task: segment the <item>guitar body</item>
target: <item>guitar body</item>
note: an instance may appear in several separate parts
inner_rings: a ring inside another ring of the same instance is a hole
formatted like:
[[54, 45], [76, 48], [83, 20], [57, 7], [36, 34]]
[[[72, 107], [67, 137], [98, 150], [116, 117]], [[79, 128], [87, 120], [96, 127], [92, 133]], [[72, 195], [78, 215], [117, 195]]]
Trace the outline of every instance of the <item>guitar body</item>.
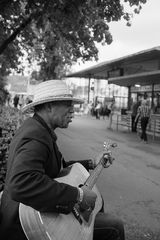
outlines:
[[[93, 240], [93, 233], [94, 223], [96, 215], [102, 207], [102, 198], [95, 185], [92, 190], [97, 193], [97, 198], [94, 210], [87, 216], [87, 212], [80, 213], [81, 223], [78, 220], [73, 213], [67, 214], [68, 215], [63, 214], [51, 213], [42, 213], [30, 207], [20, 203], [19, 211], [20, 221], [27, 238], [30, 240], [89, 240]], [[61, 173], [61, 177], [54, 179], [59, 182], [63, 182], [68, 184], [74, 186], [78, 187], [80, 184], [84, 184], [90, 175], [86, 169], [79, 163], [75, 163], [63, 171]]]

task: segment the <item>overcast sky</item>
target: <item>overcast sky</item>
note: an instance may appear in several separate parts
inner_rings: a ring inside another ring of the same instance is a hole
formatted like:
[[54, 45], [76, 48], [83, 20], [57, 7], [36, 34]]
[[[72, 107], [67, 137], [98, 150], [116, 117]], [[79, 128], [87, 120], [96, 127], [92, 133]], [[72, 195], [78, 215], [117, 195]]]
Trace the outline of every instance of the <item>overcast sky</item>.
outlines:
[[111, 34], [112, 32], [113, 40], [112, 44], [104, 46], [99, 45], [99, 62], [88, 62], [84, 64], [78, 64], [74, 66], [72, 72], [81, 70], [97, 64], [102, 62], [118, 58], [131, 54], [144, 50], [158, 46], [160, 46], [160, 0], [147, 0], [147, 3], [143, 5], [142, 9], [140, 14], [136, 14], [132, 20], [132, 24], [131, 27], [127, 27], [125, 22], [121, 21], [109, 24]]

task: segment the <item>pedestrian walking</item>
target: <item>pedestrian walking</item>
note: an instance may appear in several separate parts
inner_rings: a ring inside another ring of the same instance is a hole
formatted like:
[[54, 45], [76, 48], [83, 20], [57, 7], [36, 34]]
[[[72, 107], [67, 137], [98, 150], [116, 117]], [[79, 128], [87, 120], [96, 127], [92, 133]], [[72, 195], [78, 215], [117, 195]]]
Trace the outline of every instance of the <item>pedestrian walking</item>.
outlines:
[[103, 117], [104, 120], [106, 115], [108, 119], [110, 112], [110, 110], [108, 108], [107, 104], [105, 104], [107, 103], [103, 104], [101, 110], [102, 108], [101, 113]]
[[[132, 111], [131, 116], [131, 128], [132, 132], [137, 132], [137, 126], [139, 118], [138, 116], [137, 119], [136, 117], [137, 115], [137, 113], [138, 109], [141, 104], [141, 103], [142, 102], [138, 101], [134, 103], [133, 104], [131, 110]], [[135, 122], [135, 117], [136, 118], [136, 120]]]
[[112, 125], [113, 117], [115, 109], [115, 99], [113, 98], [111, 103], [108, 108], [109, 108], [110, 112], [109, 117], [108, 129], [112, 129]]
[[25, 96], [21, 95], [20, 94], [19, 99], [18, 105], [19, 103], [19, 109], [22, 109], [23, 105], [24, 107], [25, 101], [24, 97]]
[[140, 135], [141, 140], [145, 142], [146, 143], [148, 143], [147, 133], [146, 132], [147, 126], [150, 120], [151, 108], [149, 106], [149, 102], [145, 99], [143, 99], [140, 106], [139, 106], [135, 120], [135, 123], [139, 117], [140, 118], [141, 126], [141, 137]]
[[97, 102], [97, 104], [95, 108], [96, 119], [100, 119], [100, 115], [101, 107], [101, 103], [99, 102]]
[[17, 108], [18, 106], [19, 100], [19, 96], [17, 94], [14, 96], [13, 103], [14, 107]]

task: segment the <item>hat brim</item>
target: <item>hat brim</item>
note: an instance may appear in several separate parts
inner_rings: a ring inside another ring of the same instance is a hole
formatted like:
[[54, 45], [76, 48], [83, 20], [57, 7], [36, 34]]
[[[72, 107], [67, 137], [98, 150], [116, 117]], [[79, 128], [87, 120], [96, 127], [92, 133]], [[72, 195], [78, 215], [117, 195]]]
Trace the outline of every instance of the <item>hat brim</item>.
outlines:
[[63, 98], [65, 97], [62, 98], [59, 97], [55, 98], [54, 99], [52, 98], [44, 99], [29, 103], [30, 104], [25, 105], [22, 109], [22, 111], [23, 113], [29, 111], [33, 111], [35, 106], [49, 102], [64, 101], [72, 101], [74, 105], [75, 104], [80, 104], [84, 103], [84, 100], [72, 97], [67, 97]]

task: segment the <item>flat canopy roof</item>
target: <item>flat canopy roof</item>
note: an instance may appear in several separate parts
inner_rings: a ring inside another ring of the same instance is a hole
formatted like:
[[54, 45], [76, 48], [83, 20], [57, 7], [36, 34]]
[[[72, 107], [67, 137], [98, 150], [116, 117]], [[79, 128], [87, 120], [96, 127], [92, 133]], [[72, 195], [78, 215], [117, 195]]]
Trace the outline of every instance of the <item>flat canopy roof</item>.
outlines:
[[122, 64], [124, 65], [130, 63], [135, 63], [143, 61], [156, 59], [160, 59], [160, 46], [143, 51], [134, 54], [128, 55], [124, 57], [109, 61], [104, 62], [96, 65], [92, 67], [73, 73], [66, 75], [66, 77], [90, 78], [100, 79], [104, 79], [108, 80], [109, 83], [113, 83], [122, 86], [130, 86], [136, 84], [147, 85], [160, 83], [160, 71], [156, 71], [141, 73], [136, 74], [132, 75], [127, 75], [118, 77], [108, 78], [108, 71], [112, 70], [115, 66], [119, 66], [117, 65]]
[[108, 83], [111, 84], [115, 84], [121, 86], [127, 86], [125, 87], [136, 85], [134, 84], [138, 84], [142, 86], [145, 85], [160, 84], [160, 70], [156, 70], [158, 71], [154, 71], [142, 73], [131, 75], [124, 76], [111, 78], [108, 79]]

